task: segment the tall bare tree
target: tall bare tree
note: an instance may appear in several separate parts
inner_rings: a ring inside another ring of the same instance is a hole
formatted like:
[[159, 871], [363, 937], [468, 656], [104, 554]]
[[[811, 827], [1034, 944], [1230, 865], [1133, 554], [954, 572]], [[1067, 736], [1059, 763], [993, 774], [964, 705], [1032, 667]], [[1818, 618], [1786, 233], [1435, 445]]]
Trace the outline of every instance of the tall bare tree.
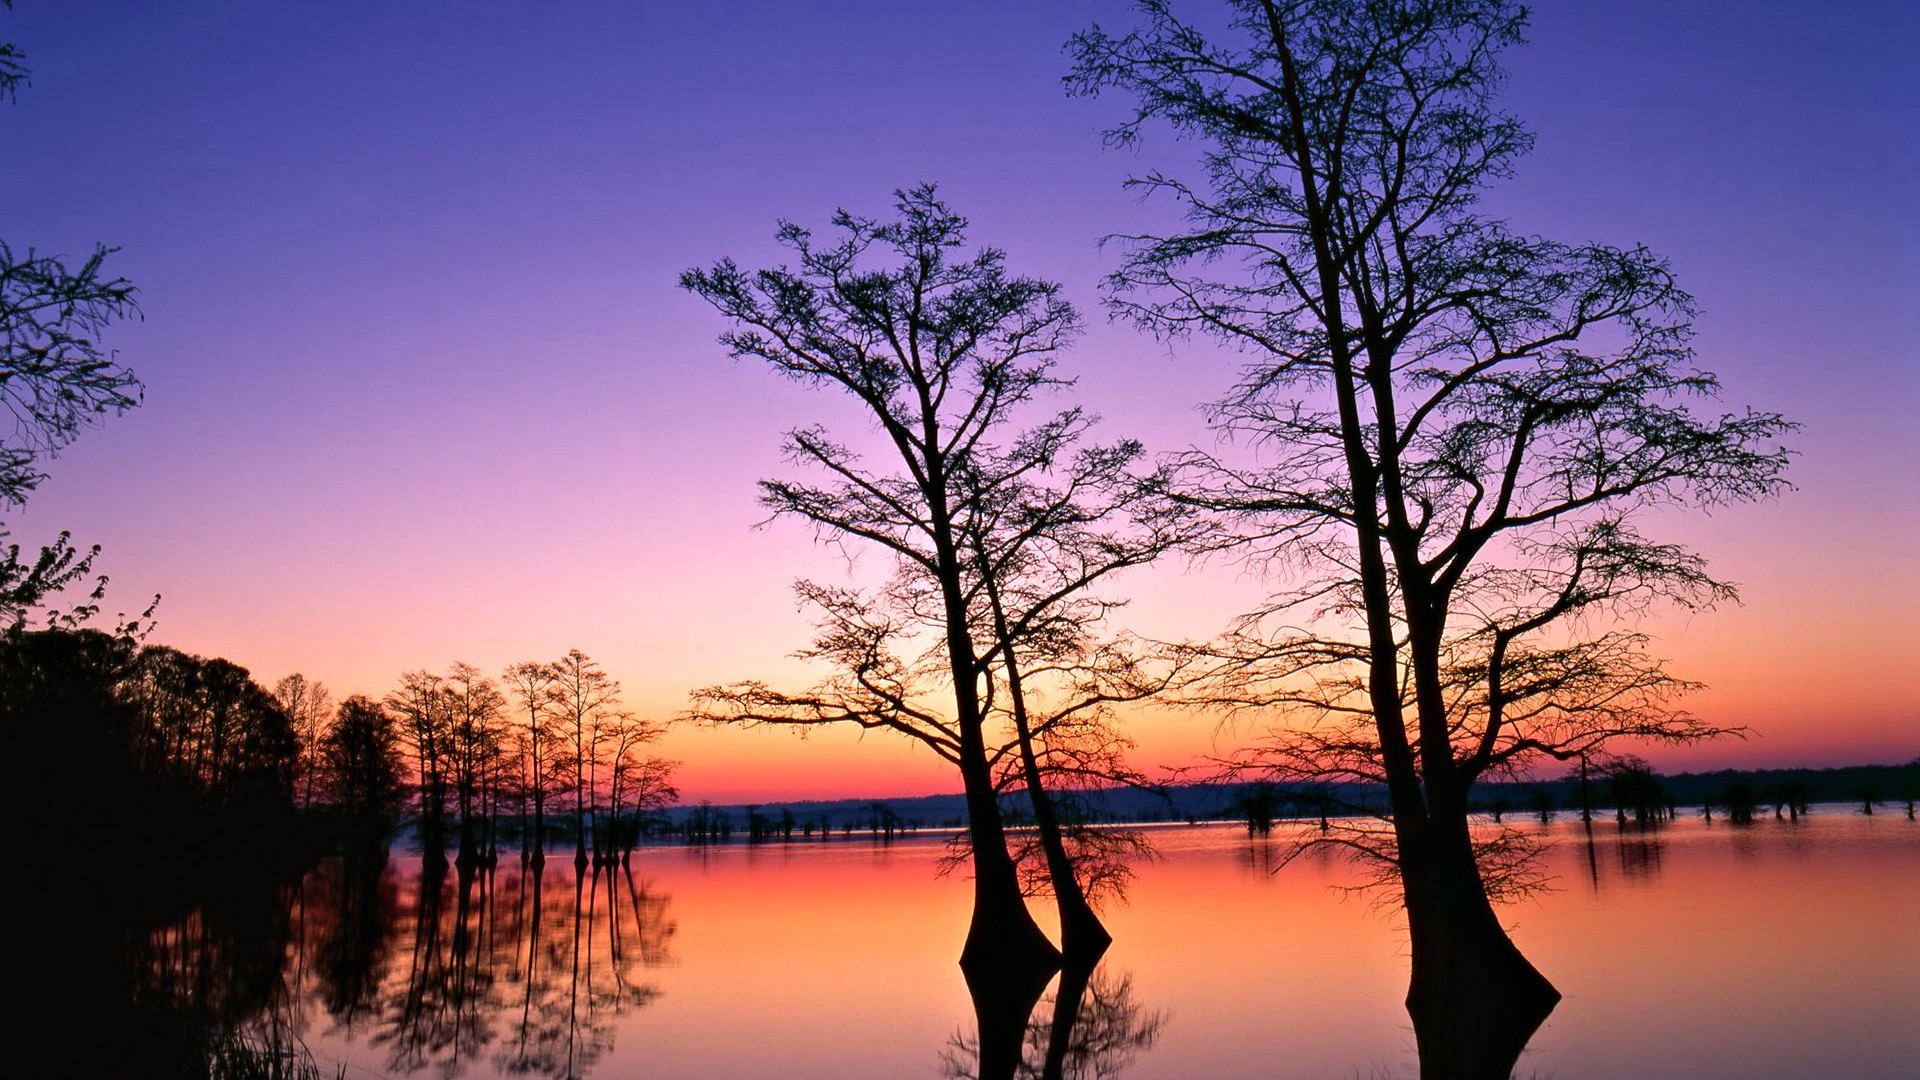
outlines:
[[1783, 489], [1785, 422], [1775, 413], [1694, 411], [1717, 394], [1718, 381], [1692, 363], [1691, 304], [1663, 261], [1642, 248], [1563, 244], [1518, 232], [1479, 211], [1478, 197], [1531, 146], [1523, 126], [1496, 108], [1501, 51], [1521, 41], [1525, 10], [1502, 0], [1231, 0], [1223, 19], [1183, 19], [1165, 0], [1145, 0], [1136, 29], [1076, 35], [1070, 90], [1129, 94], [1132, 114], [1109, 135], [1127, 145], [1163, 124], [1203, 146], [1196, 176], [1152, 173], [1131, 182], [1180, 206], [1186, 229], [1121, 238], [1126, 259], [1110, 281], [1114, 309], [1162, 335], [1212, 334], [1248, 357], [1242, 381], [1214, 410], [1215, 423], [1266, 452], [1256, 464], [1198, 453], [1188, 460], [1193, 498], [1237, 519], [1257, 550], [1313, 568], [1301, 589], [1264, 602], [1219, 649], [1223, 702], [1272, 710], [1283, 730], [1258, 766], [1383, 783], [1391, 803], [1390, 850], [1403, 892], [1412, 940], [1411, 1011], [1426, 1076], [1503, 1076], [1559, 995], [1512, 944], [1489, 904], [1466, 816], [1476, 779], [1545, 758], [1572, 759], [1616, 737], [1688, 740], [1715, 731], [1673, 704], [1679, 684], [1619, 617], [1665, 601], [1704, 606], [1733, 595], [1692, 552], [1641, 535], [1649, 510], [1763, 498]]
[[[971, 511], [964, 519], [965, 572], [977, 639], [989, 644], [980, 658], [1003, 689], [999, 699], [1015, 736], [1002, 757], [1032, 806], [1044, 876], [1060, 914], [1062, 947], [1068, 957], [1091, 963], [1112, 940], [1089, 903], [1087, 882], [1113, 882], [1119, 864], [1086, 848], [1096, 835], [1061, 819], [1060, 796], [1073, 786], [1144, 782], [1124, 761], [1131, 744], [1112, 724], [1112, 706], [1150, 699], [1178, 681], [1186, 664], [1131, 642], [1097, 636], [1108, 614], [1123, 604], [1091, 591], [1121, 571], [1150, 563], [1172, 550], [1201, 542], [1211, 526], [1165, 495], [1163, 473], [1135, 470], [1144, 453], [1136, 441], [1107, 446], [1081, 446], [1090, 421], [1073, 409], [1025, 435], [1010, 455], [976, 454], [958, 474]], [[1079, 841], [1079, 857], [1068, 849], [1069, 834]]]
[[492, 838], [492, 810], [491, 799], [505, 747], [503, 726], [506, 701], [494, 683], [471, 664], [456, 662], [441, 683], [448, 712], [447, 725], [451, 780], [459, 818], [459, 859], [472, 863], [483, 855], [483, 841]]
[[444, 678], [424, 670], [403, 673], [400, 686], [386, 696], [384, 706], [397, 720], [400, 743], [411, 753], [413, 781], [418, 796], [419, 834], [424, 848], [429, 852], [443, 852], [447, 834], [447, 794], [453, 767], [453, 713]]
[[[970, 606], [963, 522], [972, 509], [958, 478], [974, 456], [994, 451], [1022, 406], [1064, 382], [1054, 371], [1055, 356], [1077, 330], [1078, 317], [1054, 283], [1009, 275], [1000, 250], [964, 251], [966, 222], [924, 186], [896, 193], [896, 217], [886, 223], [841, 211], [832, 219], [838, 238], [819, 243], [806, 228], [783, 222], [777, 236], [798, 264], [747, 272], [729, 260], [681, 275], [681, 285], [711, 303], [732, 325], [719, 340], [735, 358], [754, 359], [802, 385], [844, 394], [878, 430], [879, 452], [872, 461], [816, 425], [787, 433], [786, 454], [820, 479], [762, 481], [762, 503], [775, 513], [811, 522], [826, 543], [868, 543], [895, 559], [909, 594], [925, 583], [937, 620], [933, 648], [894, 655], [920, 629], [886, 599], [802, 582], [799, 594], [819, 611], [821, 635], [808, 655], [831, 662], [838, 672], [812, 694], [787, 694], [754, 682], [705, 692], [701, 711], [710, 718], [751, 723], [851, 723], [909, 734], [954, 765], [964, 786], [974, 861], [974, 910], [961, 963], [970, 976], [1021, 983], [1057, 962], [1057, 952], [1027, 911], [1008, 852], [985, 731], [991, 685], [982, 662], [993, 646], [976, 639]], [[944, 701], [923, 692], [944, 683]]]
[[335, 716], [331, 696], [324, 684], [296, 672], [280, 680], [274, 687], [273, 694], [293, 728], [299, 747], [296, 780], [296, 789], [302, 808], [312, 808], [316, 782], [325, 791], [324, 771], [327, 759], [324, 750], [327, 729]]
[[574, 648], [553, 665], [555, 713], [565, 738], [571, 743], [572, 788], [576, 835], [575, 865], [585, 866], [590, 840], [600, 854], [597, 791], [601, 744], [616, 723], [626, 716], [620, 704], [620, 684], [587, 655]]
[[551, 663], [522, 662], [511, 665], [506, 671], [505, 680], [514, 699], [516, 715], [524, 718], [525, 727], [515, 733], [522, 761], [522, 790], [531, 803], [532, 817], [530, 826], [523, 825], [523, 857], [544, 863], [546, 800], [555, 776], [562, 766], [561, 758], [564, 742], [553, 725], [558, 705], [559, 675]]

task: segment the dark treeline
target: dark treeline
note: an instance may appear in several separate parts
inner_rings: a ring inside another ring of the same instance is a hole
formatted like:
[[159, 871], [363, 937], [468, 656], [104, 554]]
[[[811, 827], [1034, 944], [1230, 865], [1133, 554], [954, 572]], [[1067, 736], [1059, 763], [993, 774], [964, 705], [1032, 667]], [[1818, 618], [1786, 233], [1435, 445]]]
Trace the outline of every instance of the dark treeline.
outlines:
[[[1777, 801], [1782, 815], [1815, 802], [1889, 806], [1904, 814], [1907, 802], [1920, 798], [1920, 760], [1893, 764], [1661, 774], [1630, 758], [1590, 770], [1587, 799], [1596, 812], [1647, 820], [1656, 805], [1665, 819], [1675, 807], [1718, 814], [1746, 799], [1771, 815]], [[1076, 792], [1079, 814], [1094, 825], [1220, 822], [1247, 822], [1257, 830], [1281, 821], [1388, 812], [1386, 793], [1378, 784], [1293, 784], [1252, 781], [1233, 783], [1184, 783], [1152, 788], [1116, 787]], [[949, 794], [883, 799], [806, 800], [783, 804], [703, 804], [666, 811], [663, 835], [684, 842], [775, 842], [913, 834], [964, 827], [964, 796]], [[1477, 813], [1495, 815], [1579, 812], [1583, 806], [1578, 769], [1555, 779], [1487, 781], [1473, 807]], [[1003, 801], [1003, 814], [1014, 827], [1024, 824], [1016, 798]]]
[[1861, 765], [1827, 768], [1792, 768], [1753, 770], [1723, 770], [1700, 773], [1679, 773], [1659, 778], [1667, 793], [1685, 805], [1699, 804], [1703, 799], [1717, 797], [1742, 783], [1763, 794], [1787, 787], [1796, 790], [1811, 802], [1850, 802], [1866, 800], [1905, 803], [1920, 797], [1920, 757], [1901, 764]]
[[40, 788], [18, 808], [59, 835], [90, 843], [110, 840], [160, 865], [246, 845], [288, 855], [349, 843], [378, 846], [403, 824], [433, 853], [457, 843], [460, 859], [492, 861], [503, 841], [538, 859], [549, 842], [567, 842], [580, 862], [614, 859], [665, 826], [674, 764], [644, 752], [664, 729], [622, 708], [618, 683], [578, 650], [551, 664], [518, 664], [508, 671], [510, 693], [469, 665], [454, 664], [447, 675], [410, 671], [383, 701], [353, 694], [335, 707], [325, 686], [294, 673], [269, 690], [231, 660], [198, 656], [127, 633], [16, 626], [0, 634], [0, 713]]
[[965, 829], [964, 796], [938, 796], [905, 802], [940, 806], [941, 815], [933, 819], [896, 808], [900, 800], [813, 802], [773, 807], [753, 803], [719, 807], [707, 802], [665, 811], [657, 828], [661, 837], [690, 844], [711, 844], [742, 840], [749, 843], [796, 842], [858, 836], [887, 840], [914, 835], [927, 828], [950, 830]]
[[97, 631], [54, 629], [0, 633], [0, 723], [15, 734], [23, 762], [34, 763], [33, 786], [42, 789], [20, 807], [57, 836], [85, 846], [112, 844], [117, 864], [147, 871], [178, 860], [192, 861], [235, 845], [260, 845], [284, 853], [306, 834], [295, 812], [294, 786], [299, 748], [291, 723], [272, 695], [236, 665]]
[[[533, 1001], [542, 966], [564, 962], [565, 943], [528, 944], [546, 926], [576, 923], [625, 949], [624, 926], [656, 925], [663, 901], [614, 873], [673, 793], [670, 763], [639, 753], [661, 730], [619, 708], [618, 685], [577, 650], [554, 665], [517, 665], [518, 708], [473, 668], [457, 664], [447, 677], [411, 672], [384, 702], [356, 694], [334, 706], [326, 687], [296, 674], [267, 689], [238, 664], [141, 641], [135, 633], [17, 625], [0, 633], [0, 724], [12, 733], [21, 768], [12, 811], [32, 838], [69, 857], [71, 896], [54, 917], [70, 955], [53, 969], [57, 1001], [120, 1032], [111, 1055], [94, 1062], [149, 1076], [317, 1076], [301, 1048], [299, 1014], [280, 982], [287, 950], [340, 976], [324, 996], [350, 1014], [391, 975], [364, 968], [386, 953], [391, 887], [374, 885], [394, 837], [408, 831], [425, 849], [413, 970], [403, 988], [380, 991], [393, 1005], [370, 1006], [394, 1027], [396, 1063], [410, 1069], [476, 1045], [472, 997], [496, 983], [496, 961], [527, 985], [521, 1021], [546, 1026], [522, 1033], [512, 1070], [575, 1076], [607, 1038], [603, 1022], [572, 1019], [585, 994], [614, 1011], [641, 991], [625, 981], [631, 964], [660, 951], [645, 941], [573, 978], [623, 980], [612, 988], [572, 986], [563, 1005]], [[347, 877], [334, 930], [309, 935], [304, 924], [311, 868], [332, 852]], [[509, 941], [493, 897], [495, 851], [503, 843], [518, 843], [533, 896], [516, 911]], [[547, 838], [575, 846], [577, 870], [567, 912], [541, 913], [542, 844]], [[520, 952], [501, 962], [475, 944]]]

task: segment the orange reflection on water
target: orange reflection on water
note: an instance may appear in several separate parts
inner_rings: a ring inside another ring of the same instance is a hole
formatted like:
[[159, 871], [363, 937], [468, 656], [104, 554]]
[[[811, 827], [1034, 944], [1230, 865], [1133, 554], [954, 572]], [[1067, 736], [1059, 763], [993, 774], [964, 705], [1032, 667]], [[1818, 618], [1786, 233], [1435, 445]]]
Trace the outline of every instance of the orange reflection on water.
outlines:
[[[493, 874], [424, 876], [417, 856], [352, 871], [333, 861], [311, 875], [268, 926], [288, 935], [287, 999], [276, 1006], [328, 1076], [343, 1062], [351, 1075], [760, 1077], [921, 1077], [970, 1075], [974, 1011], [956, 963], [971, 901], [967, 881], [936, 876], [942, 840], [925, 835], [885, 844], [860, 838], [782, 845], [642, 849], [631, 862], [575, 878], [571, 862], [553, 861], [539, 877], [505, 862]], [[1520, 826], [1541, 834], [1554, 889], [1501, 909], [1518, 944], [1566, 995], [1521, 1059], [1519, 1075], [1578, 1077], [1907, 1077], [1920, 1052], [1911, 1006], [1920, 994], [1920, 822], [1822, 805], [1809, 820], [1736, 826], [1690, 818], [1648, 831], [1596, 823], [1590, 841], [1576, 819]], [[1417, 1076], [1414, 1042], [1403, 1004], [1407, 975], [1405, 931], [1387, 895], [1351, 891], [1364, 876], [1342, 859], [1309, 855], [1285, 863], [1284, 837], [1250, 838], [1238, 827], [1149, 828], [1161, 857], [1140, 868], [1127, 904], [1108, 913], [1116, 943], [1092, 978], [1089, 1014], [1127, 1038], [1085, 1074], [1147, 1078]], [[204, 968], [177, 930], [154, 937], [156, 964]], [[1047, 1046], [1045, 1005], [1028, 1026], [1030, 1058]]]

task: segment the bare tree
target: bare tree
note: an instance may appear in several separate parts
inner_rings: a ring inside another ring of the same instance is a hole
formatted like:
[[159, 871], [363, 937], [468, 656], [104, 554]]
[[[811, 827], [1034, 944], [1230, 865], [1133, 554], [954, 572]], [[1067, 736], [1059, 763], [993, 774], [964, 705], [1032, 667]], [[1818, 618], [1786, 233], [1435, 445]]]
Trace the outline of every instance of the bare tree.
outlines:
[[296, 786], [302, 808], [312, 808], [316, 782], [325, 790], [324, 770], [326, 763], [324, 748], [327, 730], [334, 715], [331, 696], [324, 684], [306, 678], [303, 674], [296, 672], [280, 680], [274, 687], [274, 696], [293, 727], [299, 749], [297, 765]]
[[[658, 741], [666, 732], [665, 724], [627, 714], [620, 714], [606, 737], [611, 748], [608, 754], [610, 776], [607, 803], [609, 819], [607, 828], [609, 852], [625, 857], [630, 854], [646, 824], [648, 816], [666, 807], [678, 794], [671, 780], [676, 763], [643, 752], [645, 748]], [[631, 821], [625, 817], [629, 806], [632, 812]]]
[[1186, 460], [1193, 499], [1232, 517], [1259, 554], [1310, 568], [1309, 584], [1262, 604], [1219, 649], [1222, 703], [1266, 710], [1286, 726], [1255, 764], [1285, 775], [1341, 776], [1384, 784], [1390, 803], [1390, 841], [1413, 937], [1409, 1006], [1428, 1076], [1502, 1076], [1559, 995], [1510, 942], [1489, 904], [1467, 821], [1468, 792], [1479, 777], [1544, 759], [1573, 759], [1617, 737], [1690, 740], [1716, 732], [1672, 702], [1681, 684], [1647, 653], [1645, 639], [1614, 619], [1666, 601], [1702, 607], [1733, 596], [1696, 555], [1638, 532], [1650, 509], [1763, 498], [1783, 489], [1785, 421], [1773, 413], [1695, 413], [1688, 403], [1713, 399], [1719, 383], [1691, 362], [1691, 303], [1662, 260], [1640, 248], [1564, 244], [1518, 233], [1477, 210], [1477, 199], [1531, 144], [1521, 124], [1495, 108], [1501, 50], [1521, 41], [1525, 10], [1501, 0], [1233, 0], [1228, 29], [1216, 37], [1147, 0], [1137, 30], [1076, 35], [1071, 90], [1127, 92], [1136, 106], [1110, 138], [1130, 144], [1161, 123], [1204, 144], [1197, 178], [1152, 173], [1132, 183], [1183, 208], [1186, 230], [1121, 238], [1127, 256], [1110, 281], [1114, 310], [1163, 335], [1212, 334], [1249, 357], [1241, 382], [1212, 414], [1223, 432], [1257, 443], [1266, 459], [1250, 464], [1201, 453]]
[[523, 856], [544, 863], [546, 798], [556, 775], [561, 771], [564, 742], [553, 726], [558, 706], [559, 676], [553, 664], [523, 662], [511, 665], [506, 671], [506, 681], [515, 700], [517, 715], [524, 717], [526, 727], [515, 734], [523, 766], [522, 789], [531, 800], [532, 812], [531, 826], [523, 829]]
[[[896, 219], [884, 223], [842, 211], [833, 218], [838, 240], [822, 243], [798, 225], [783, 222], [777, 235], [799, 265], [746, 272], [729, 260], [681, 275], [681, 285], [711, 303], [733, 325], [720, 339], [734, 357], [755, 359], [800, 384], [844, 394], [878, 430], [882, 452], [873, 463], [817, 426], [792, 429], [785, 440], [788, 457], [824, 478], [818, 482], [763, 480], [762, 503], [775, 513], [810, 521], [829, 544], [865, 542], [889, 554], [899, 566], [892, 598], [802, 583], [797, 591], [819, 611], [821, 633], [806, 655], [831, 662], [838, 673], [810, 694], [787, 694], [755, 682], [711, 689], [698, 696], [703, 717], [731, 722], [791, 724], [846, 723], [893, 730], [917, 739], [956, 767], [964, 787], [974, 862], [974, 912], [961, 962], [972, 976], [1024, 982], [1058, 957], [1026, 908], [1006, 846], [985, 729], [991, 685], [982, 662], [993, 646], [976, 639], [968, 585], [965, 519], [973, 510], [958, 475], [979, 455], [993, 453], [1021, 406], [1065, 382], [1053, 371], [1055, 356], [1077, 330], [1078, 317], [1053, 283], [1008, 275], [1002, 253], [989, 247], [964, 256], [966, 222], [924, 186], [896, 193]], [[934, 599], [931, 649], [914, 646], [917, 614], [894, 602], [920, 591]], [[943, 684], [944, 701], [926, 692]]]
[[554, 698], [561, 730], [572, 745], [571, 763], [574, 774], [572, 786], [576, 834], [576, 866], [587, 864], [589, 839], [593, 840], [596, 854], [601, 853], [596, 812], [600, 745], [615, 724], [626, 715], [620, 708], [620, 685], [583, 652], [574, 648], [554, 664], [555, 681]]
[[490, 796], [504, 749], [503, 731], [506, 700], [492, 681], [471, 665], [457, 661], [441, 683], [447, 708], [448, 753], [452, 788], [459, 815], [459, 859], [470, 864], [482, 856], [482, 840], [491, 836]]
[[411, 753], [414, 785], [418, 796], [419, 834], [423, 846], [429, 852], [443, 852], [446, 839], [448, 786], [453, 763], [452, 711], [444, 679], [421, 669], [401, 675], [401, 685], [384, 699], [385, 706], [398, 721], [400, 743]]
[[1146, 783], [1124, 760], [1131, 744], [1112, 724], [1111, 706], [1154, 698], [1179, 680], [1186, 664], [1126, 640], [1099, 640], [1096, 631], [1121, 602], [1096, 596], [1090, 590], [1123, 570], [1150, 563], [1172, 550], [1199, 543], [1211, 527], [1163, 494], [1164, 475], [1133, 471], [1143, 452], [1134, 441], [1105, 447], [1078, 446], [1088, 422], [1075, 410], [1026, 435], [1012, 455], [977, 454], [959, 476], [973, 511], [965, 520], [966, 571], [978, 639], [990, 643], [981, 660], [1003, 685], [1002, 706], [1015, 736], [1003, 753], [1003, 785], [1015, 777], [1032, 806], [1043, 876], [1059, 910], [1063, 950], [1071, 957], [1090, 963], [1111, 940], [1089, 901], [1089, 884], [1114, 894], [1127, 873], [1118, 852], [1147, 850], [1139, 836], [1098, 835], [1061, 818], [1062, 789], [1085, 785]]

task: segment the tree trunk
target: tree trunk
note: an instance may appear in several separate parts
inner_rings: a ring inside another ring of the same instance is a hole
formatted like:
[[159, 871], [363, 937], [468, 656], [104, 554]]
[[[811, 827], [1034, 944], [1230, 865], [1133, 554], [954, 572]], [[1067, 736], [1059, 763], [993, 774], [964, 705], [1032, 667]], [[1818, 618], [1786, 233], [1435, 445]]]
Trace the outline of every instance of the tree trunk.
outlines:
[[1033, 797], [1037, 827], [1048, 864], [1061, 927], [1061, 949], [1065, 956], [1089, 964], [1103, 955], [1112, 942], [1111, 935], [1091, 906], [1078, 880], [1072, 860], [1065, 850], [1063, 836], [1049, 798], [1040, 784], [1036, 767], [1031, 766], [1028, 781]]
[[1489, 902], [1475, 862], [1465, 814], [1448, 812], [1421, 823], [1395, 822], [1400, 848], [1399, 857], [1411, 943], [1413, 971], [1406, 1004], [1414, 1026], [1423, 1080], [1507, 1080], [1529, 1039], [1557, 1004], [1561, 994], [1524, 957], [1505, 932]]
[[974, 875], [974, 903], [969, 929], [960, 962], [971, 985], [977, 981], [987, 986], [1024, 988], [1037, 972], [1043, 989], [1046, 979], [1059, 967], [1060, 954], [1033, 919], [1020, 892], [1016, 871], [1007, 850], [996, 796], [978, 726], [963, 734], [962, 771], [967, 802]]
[[1061, 951], [1068, 957], [1091, 966], [1112, 943], [1112, 937], [1091, 907], [1078, 879], [1073, 862], [1065, 849], [1063, 834], [1040, 768], [1026, 705], [1021, 673], [997, 589], [990, 579], [987, 585], [1007, 679], [1023, 772], [1048, 868], [1061, 927]]

